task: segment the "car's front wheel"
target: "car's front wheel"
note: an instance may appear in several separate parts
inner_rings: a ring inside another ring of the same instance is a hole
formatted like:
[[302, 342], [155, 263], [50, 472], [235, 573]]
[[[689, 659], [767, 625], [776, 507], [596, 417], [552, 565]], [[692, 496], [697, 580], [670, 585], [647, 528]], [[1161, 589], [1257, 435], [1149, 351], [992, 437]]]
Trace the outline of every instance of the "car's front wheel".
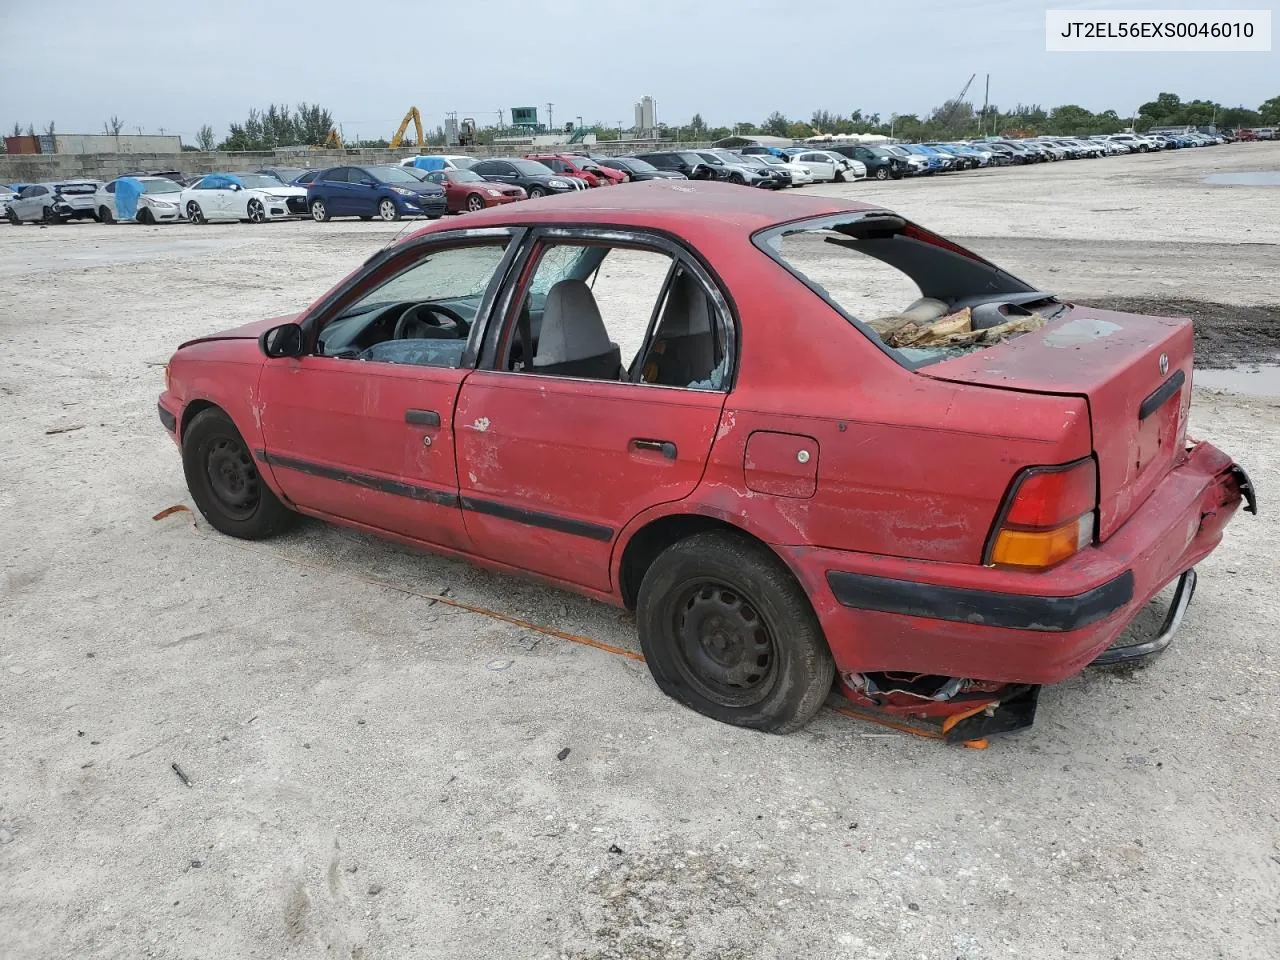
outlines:
[[23, 222], [16, 212], [11, 207], [5, 212], [10, 223], [15, 226], [19, 225]]
[[465, 206], [468, 211], [473, 212], [482, 211], [485, 207], [484, 199], [478, 194], [470, 194], [467, 199]]
[[188, 202], [186, 209], [187, 216], [190, 221], [195, 224], [201, 224], [208, 223], [201, 208], [195, 200]]
[[310, 206], [310, 212], [314, 221], [319, 222], [326, 222], [330, 220], [330, 215], [323, 201], [318, 198], [311, 201]]
[[252, 197], [247, 204], [247, 214], [250, 222], [256, 224], [264, 223], [267, 218], [265, 208], [261, 200]]
[[541, 186], [534, 185], [529, 188], [528, 195], [530, 199], [537, 199], [546, 195], [546, 191]]
[[44, 224], [50, 225], [54, 224], [58, 224], [62, 222], [61, 218], [56, 214], [51, 206], [46, 206], [43, 210], [42, 220]]
[[393, 200], [388, 198], [383, 200], [379, 203], [378, 210], [378, 215], [381, 220], [390, 222], [395, 221], [400, 219], [400, 212], [397, 206]]
[[789, 733], [805, 726], [828, 696], [834, 677], [834, 665], [826, 640], [808, 599], [791, 573], [767, 547], [739, 533], [706, 532], [689, 537], [667, 548], [650, 566], [640, 587], [636, 615], [641, 644], [652, 675], [663, 692], [704, 715], [723, 722], [775, 733]]
[[284, 531], [296, 517], [265, 484], [246, 444], [230, 417], [220, 409], [212, 407], [198, 413], [185, 428], [182, 438], [183, 465], [189, 491], [198, 508], [209, 523], [222, 533], [244, 539], [263, 539]]
[[103, 224], [110, 224], [114, 222], [114, 218], [110, 209], [104, 205], [105, 206], [100, 207], [96, 219]]
[[881, 166], [876, 169], [874, 175], [875, 179], [879, 181], [887, 181], [890, 177], [891, 172], [888, 167]]

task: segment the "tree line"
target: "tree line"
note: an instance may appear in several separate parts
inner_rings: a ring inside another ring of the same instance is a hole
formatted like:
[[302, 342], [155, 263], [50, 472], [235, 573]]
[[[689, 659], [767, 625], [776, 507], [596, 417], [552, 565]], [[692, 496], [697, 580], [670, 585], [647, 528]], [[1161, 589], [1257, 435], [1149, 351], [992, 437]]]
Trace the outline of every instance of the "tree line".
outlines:
[[[712, 141], [735, 135], [769, 134], [798, 140], [819, 134], [878, 134], [909, 140], [963, 139], [992, 134], [1025, 136], [1046, 134], [1067, 136], [1117, 133], [1131, 126], [1140, 132], [1156, 127], [1213, 125], [1221, 129], [1280, 125], [1280, 96], [1271, 97], [1256, 108], [1228, 107], [1206, 100], [1183, 101], [1177, 94], [1163, 92], [1128, 117], [1109, 109], [1096, 113], [1072, 103], [1047, 109], [1037, 105], [1018, 104], [1008, 111], [990, 104], [985, 111], [966, 100], [948, 100], [923, 116], [914, 114], [886, 116], [855, 109], [845, 114], [816, 109], [806, 121], [789, 118], [777, 110], [758, 123], [745, 121], [728, 126], [709, 126], [698, 112], [684, 125], [659, 125], [656, 132], [661, 139], [687, 141]], [[182, 149], [208, 151], [266, 151], [285, 146], [321, 146], [336, 127], [332, 112], [318, 103], [303, 102], [294, 107], [271, 103], [264, 109], [251, 109], [244, 121], [229, 124], [227, 135], [219, 141], [211, 124], [200, 125], [193, 144], [184, 144]], [[626, 132], [597, 122], [589, 128], [600, 141], [619, 140]], [[478, 142], [486, 145], [507, 132], [500, 127], [490, 126], [478, 129]], [[119, 135], [125, 124], [114, 115], [103, 123], [103, 133]], [[446, 140], [442, 126], [426, 132], [427, 144], [440, 147]], [[13, 136], [37, 135], [35, 124], [14, 123]], [[388, 139], [354, 141], [348, 146], [387, 147]], [[55, 136], [55, 125], [52, 121], [39, 133]]]

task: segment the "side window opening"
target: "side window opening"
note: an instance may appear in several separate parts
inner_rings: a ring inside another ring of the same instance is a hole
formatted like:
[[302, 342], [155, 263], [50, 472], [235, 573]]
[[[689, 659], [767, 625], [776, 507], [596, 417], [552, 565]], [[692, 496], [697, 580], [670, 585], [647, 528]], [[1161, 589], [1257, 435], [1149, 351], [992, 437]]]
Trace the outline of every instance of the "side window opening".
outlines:
[[700, 279], [686, 265], [664, 252], [639, 246], [557, 243], [544, 246], [528, 278], [508, 347], [506, 369], [541, 374], [717, 390], [726, 382], [724, 338], [716, 306]]
[[454, 368], [459, 366], [482, 301], [504, 259], [508, 240], [431, 249], [338, 313], [322, 330], [317, 348], [321, 355], [353, 360]]

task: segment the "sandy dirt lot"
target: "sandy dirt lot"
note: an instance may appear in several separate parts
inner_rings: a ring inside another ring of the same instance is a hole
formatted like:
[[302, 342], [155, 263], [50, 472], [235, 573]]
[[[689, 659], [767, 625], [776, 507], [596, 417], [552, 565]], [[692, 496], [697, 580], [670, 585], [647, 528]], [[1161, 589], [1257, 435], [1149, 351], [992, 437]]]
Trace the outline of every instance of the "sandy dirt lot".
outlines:
[[[1280, 956], [1280, 649], [1279, 400], [1196, 392], [1192, 429], [1244, 462], [1262, 496], [1263, 516], [1238, 518], [1207, 563], [1182, 635], [1147, 669], [1086, 675], [1044, 692], [1036, 726], [979, 751], [943, 747], [825, 712], [805, 732], [779, 739], [714, 724], [662, 697], [641, 663], [426, 599], [447, 587], [457, 600], [632, 650], [636, 645], [628, 617], [590, 601], [310, 522], [269, 544], [233, 542], [181, 513], [153, 522], [156, 511], [189, 501], [176, 451], [155, 418], [163, 362], [182, 339], [305, 305], [400, 229], [357, 222], [240, 225], [0, 227], [0, 446], [0, 542], [0, 958], [859, 958], [1259, 958]], [[1280, 188], [1206, 186], [1208, 172], [1280, 169], [1280, 144], [1243, 145], [894, 183], [805, 188], [882, 201], [1043, 285], [1084, 301], [1194, 302], [1210, 317], [1270, 316], [1221, 356], [1267, 359], [1279, 304]]]

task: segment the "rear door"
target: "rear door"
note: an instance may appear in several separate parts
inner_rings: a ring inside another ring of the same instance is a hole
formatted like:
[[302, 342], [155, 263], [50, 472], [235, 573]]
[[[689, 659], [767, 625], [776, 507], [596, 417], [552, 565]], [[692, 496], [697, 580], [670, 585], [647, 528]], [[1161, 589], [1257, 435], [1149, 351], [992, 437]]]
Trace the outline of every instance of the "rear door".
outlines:
[[347, 192], [348, 186], [347, 180], [349, 168], [341, 167], [324, 172], [317, 181], [318, 191], [326, 206], [328, 213], [332, 216], [351, 214], [350, 199]]
[[[486, 558], [596, 590], [610, 590], [610, 560], [619, 532], [648, 507], [689, 497], [700, 482], [719, 421], [729, 375], [732, 323], [711, 281], [676, 244], [659, 236], [621, 245], [594, 230], [572, 230], [539, 239], [504, 300], [504, 324], [494, 323], [480, 368], [463, 383], [455, 418], [459, 484], [464, 523], [477, 552]], [[676, 280], [695, 283], [707, 319], [704, 368], [686, 366], [678, 376], [665, 377], [652, 356], [682, 309], [670, 292]], [[573, 355], [592, 329], [590, 302], [599, 311], [608, 341], [617, 346], [618, 368], [608, 375], [594, 359], [576, 369]], [[515, 342], [528, 335], [519, 322], [524, 301], [546, 297], [540, 334], [530, 367], [509, 361]], [[581, 307], [562, 315], [577, 326], [566, 336], [556, 317], [557, 286], [585, 283], [590, 291]], [[543, 359], [571, 358], [543, 373]]]

